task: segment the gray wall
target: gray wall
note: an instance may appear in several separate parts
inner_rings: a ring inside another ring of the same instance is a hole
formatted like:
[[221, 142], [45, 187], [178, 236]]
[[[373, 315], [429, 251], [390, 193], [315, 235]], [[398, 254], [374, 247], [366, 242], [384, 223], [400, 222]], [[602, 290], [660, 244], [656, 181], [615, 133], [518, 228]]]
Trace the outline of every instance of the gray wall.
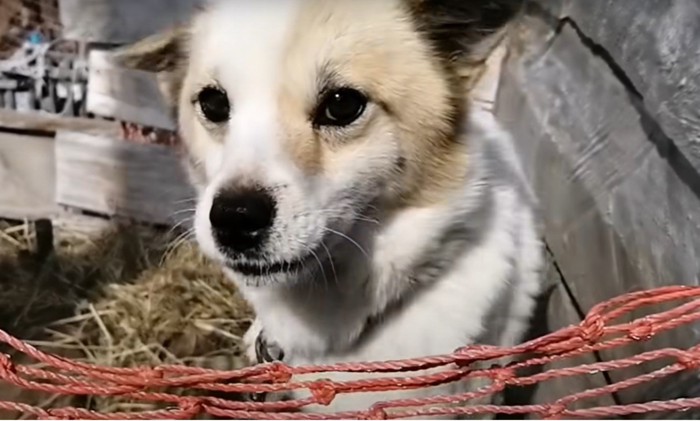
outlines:
[[[676, 284], [697, 285], [700, 272], [700, 71], [700, 2], [681, 0], [532, 0], [520, 26], [516, 29], [502, 75], [496, 110], [497, 116], [514, 133], [530, 179], [541, 200], [546, 238], [575, 305], [585, 312], [599, 302], [630, 291]], [[663, 346], [685, 347], [699, 343], [700, 325], [660, 336], [654, 341], [600, 355], [604, 359], [623, 356]], [[609, 373], [614, 381], [651, 369], [639, 367], [633, 370]], [[637, 400], [641, 389], [621, 393], [616, 398], [623, 401]], [[552, 319], [553, 329], [562, 322]]]

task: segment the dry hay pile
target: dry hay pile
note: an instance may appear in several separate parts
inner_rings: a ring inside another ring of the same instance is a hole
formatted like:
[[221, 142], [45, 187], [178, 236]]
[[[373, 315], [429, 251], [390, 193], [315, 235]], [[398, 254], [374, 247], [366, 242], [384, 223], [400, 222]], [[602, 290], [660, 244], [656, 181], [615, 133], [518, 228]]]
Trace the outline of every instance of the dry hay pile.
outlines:
[[[36, 233], [40, 227], [27, 224], [13, 225], [0, 222], [0, 327], [47, 351], [93, 363], [122, 367], [176, 363], [222, 369], [239, 368], [245, 364], [241, 347], [241, 337], [251, 322], [252, 313], [231, 283], [225, 279], [217, 267], [207, 262], [190, 242], [176, 241], [173, 234], [137, 226], [122, 226], [110, 229], [97, 237], [55, 229], [54, 251], [42, 251]], [[94, 399], [35, 396], [0, 385], [0, 400], [16, 400], [46, 407], [72, 405], [105, 411], [124, 411], [149, 409], [116, 399]]]

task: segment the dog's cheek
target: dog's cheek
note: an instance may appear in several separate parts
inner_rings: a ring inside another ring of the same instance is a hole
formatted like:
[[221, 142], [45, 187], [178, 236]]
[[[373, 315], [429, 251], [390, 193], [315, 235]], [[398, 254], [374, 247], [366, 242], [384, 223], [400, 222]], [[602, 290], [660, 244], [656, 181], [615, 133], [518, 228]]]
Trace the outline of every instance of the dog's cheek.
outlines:
[[201, 195], [206, 187], [207, 182], [206, 171], [202, 162], [196, 160], [191, 154], [183, 150], [181, 164], [187, 174], [188, 180], [195, 189], [198, 195]]
[[393, 136], [385, 135], [376, 141], [374, 146], [366, 151], [363, 159], [359, 160], [357, 170], [358, 176], [355, 181], [355, 187], [372, 197], [384, 196], [389, 188], [399, 180], [402, 173], [402, 168], [406, 166], [406, 161], [403, 157], [398, 143]]
[[213, 191], [212, 186], [208, 186], [200, 196], [195, 215], [194, 226], [196, 239], [203, 253], [210, 258], [223, 262], [223, 257], [219, 251], [213, 236], [209, 219], [209, 214], [213, 198]]

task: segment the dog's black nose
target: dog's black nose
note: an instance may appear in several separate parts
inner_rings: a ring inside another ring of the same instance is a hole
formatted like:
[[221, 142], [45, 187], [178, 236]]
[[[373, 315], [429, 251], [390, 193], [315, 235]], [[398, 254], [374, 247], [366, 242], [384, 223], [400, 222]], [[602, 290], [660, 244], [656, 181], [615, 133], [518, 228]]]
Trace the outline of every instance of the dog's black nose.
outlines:
[[209, 216], [215, 239], [221, 247], [234, 252], [241, 253], [258, 248], [264, 240], [274, 220], [276, 212], [276, 204], [269, 192], [260, 189], [225, 190], [216, 195], [213, 201]]

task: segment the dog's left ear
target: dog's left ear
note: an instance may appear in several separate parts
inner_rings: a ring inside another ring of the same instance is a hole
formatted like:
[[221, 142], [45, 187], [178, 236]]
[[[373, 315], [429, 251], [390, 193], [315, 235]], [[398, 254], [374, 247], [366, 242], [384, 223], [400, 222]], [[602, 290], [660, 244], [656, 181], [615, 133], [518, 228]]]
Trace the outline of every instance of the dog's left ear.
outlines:
[[187, 48], [189, 31], [187, 26], [179, 26], [150, 36], [134, 43], [116, 50], [112, 53], [111, 58], [115, 63], [123, 67], [157, 74], [160, 89], [167, 102], [172, 106], [176, 106], [184, 76], [184, 71], [187, 61]]
[[499, 41], [507, 25], [520, 11], [526, 0], [406, 0], [420, 30], [425, 33], [441, 56], [450, 61], [456, 61], [466, 63], [476, 63], [485, 61], [493, 48]]
[[118, 49], [113, 52], [112, 57], [115, 62], [125, 67], [133, 69], [157, 73], [161, 72], [174, 70], [179, 64], [184, 55], [184, 44], [186, 36], [186, 29], [183, 27], [174, 27], [162, 32], [151, 35], [134, 43]]

